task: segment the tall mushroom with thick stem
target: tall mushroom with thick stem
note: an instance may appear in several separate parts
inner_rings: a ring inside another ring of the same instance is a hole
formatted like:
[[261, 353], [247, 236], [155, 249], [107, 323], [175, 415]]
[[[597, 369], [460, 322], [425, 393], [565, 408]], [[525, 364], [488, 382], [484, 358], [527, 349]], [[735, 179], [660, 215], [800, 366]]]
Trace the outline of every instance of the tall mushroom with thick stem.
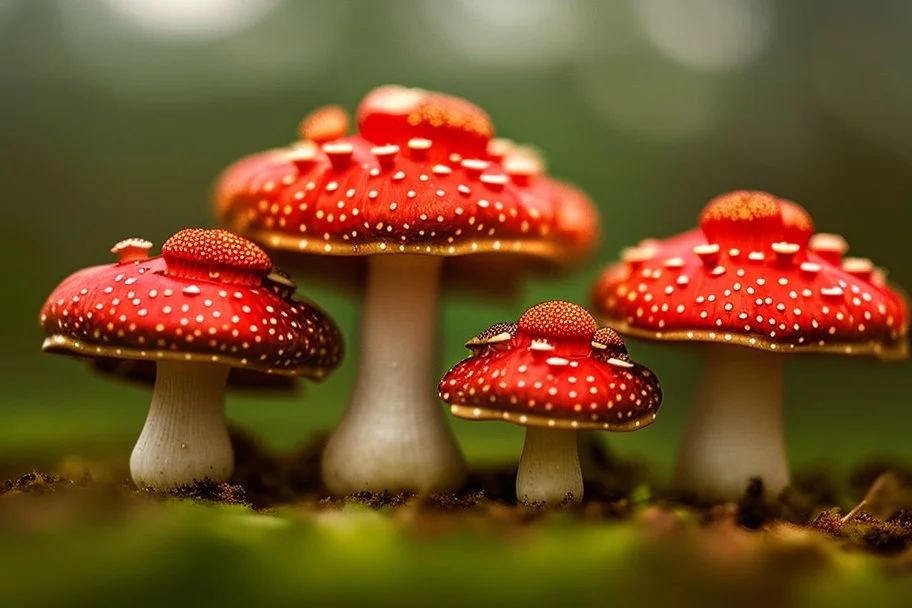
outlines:
[[164, 244], [161, 257], [147, 258], [151, 243], [138, 239], [125, 239], [111, 250], [119, 257], [116, 264], [88, 268], [71, 275], [54, 290], [41, 311], [40, 322], [46, 333], [43, 351], [93, 358], [109, 358], [154, 362], [156, 369], [150, 412], [130, 459], [131, 474], [136, 484], [164, 490], [207, 478], [217, 482], [229, 479], [235, 463], [224, 414], [226, 384], [232, 367], [263, 375], [303, 376], [318, 381], [339, 364], [343, 352], [340, 333], [330, 318], [314, 306], [279, 295], [270, 277], [271, 259], [252, 242], [222, 230], [189, 229], [178, 232]]
[[523, 314], [518, 323], [496, 324], [465, 343], [473, 354], [447, 372], [438, 386], [439, 396], [450, 405], [453, 415], [470, 420], [502, 420], [527, 427], [526, 436], [517, 474], [516, 492], [519, 502], [532, 505], [555, 505], [580, 502], [583, 496], [583, 484], [578, 451], [577, 432], [585, 429], [632, 432], [654, 422], [662, 397], [659, 381], [649, 369], [631, 361], [621, 337], [611, 328], [598, 328], [590, 313], [578, 305], [563, 301], [550, 301], [532, 307]]
[[624, 252], [622, 262], [607, 269], [594, 286], [595, 307], [602, 319], [623, 333], [644, 339], [705, 342], [703, 369], [694, 410], [678, 454], [675, 481], [679, 488], [710, 498], [734, 499], [741, 495], [751, 477], [761, 477], [769, 494], [777, 493], [789, 483], [789, 470], [782, 425], [782, 354], [811, 352], [874, 356], [887, 360], [907, 357], [908, 311], [904, 297], [890, 288], [869, 259], [843, 257], [848, 247], [843, 238], [829, 234], [815, 234], [810, 215], [798, 205], [763, 192], [739, 191], [716, 197], [702, 211], [699, 228], [665, 240], [650, 239]]
[[540, 162], [529, 152], [494, 136], [491, 122], [483, 111], [464, 99], [418, 89], [388, 86], [371, 91], [357, 108], [358, 134], [347, 135], [348, 118], [336, 107], [320, 110], [302, 123], [302, 141], [290, 147], [268, 151], [237, 161], [221, 178], [215, 195], [218, 217], [228, 227], [273, 249], [308, 254], [305, 264], [314, 267], [322, 262], [314, 256], [368, 257], [368, 276], [363, 303], [357, 377], [344, 416], [325, 449], [322, 466], [325, 485], [337, 495], [366, 490], [444, 491], [456, 488], [464, 481], [465, 463], [434, 395], [432, 379], [437, 361], [437, 314], [445, 259], [476, 254], [538, 258], [554, 262], [574, 262], [596, 244], [595, 209], [581, 192], [545, 176]]

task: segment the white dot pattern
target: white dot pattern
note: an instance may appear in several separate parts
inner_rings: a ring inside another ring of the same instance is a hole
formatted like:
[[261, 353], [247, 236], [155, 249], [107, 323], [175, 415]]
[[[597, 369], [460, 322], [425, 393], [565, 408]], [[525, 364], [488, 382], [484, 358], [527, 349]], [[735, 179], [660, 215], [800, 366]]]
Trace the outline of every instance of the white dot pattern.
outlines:
[[44, 347], [45, 351], [129, 359], [174, 359], [219, 362], [262, 372], [320, 378], [337, 366], [342, 356], [342, 339], [339, 330], [326, 314], [312, 305], [281, 297], [271, 281], [264, 278], [258, 287], [227, 284], [213, 278], [197, 279], [169, 276], [166, 260], [162, 256], [126, 263], [91, 267], [77, 272], [63, 281], [48, 298], [40, 314], [40, 323], [48, 336]]
[[[644, 338], [725, 342], [782, 352], [806, 350], [876, 355], [885, 358], [905, 357], [908, 328], [907, 302], [886, 284], [882, 274], [869, 260], [842, 257], [843, 251], [834, 249], [831, 238], [816, 240], [826, 249], [816, 250], [810, 219], [796, 204], [770, 197], [777, 205], [770, 212], [766, 201], [748, 208], [741, 206], [745, 193], [734, 193], [712, 201], [704, 211], [702, 227], [662, 241], [651, 239], [624, 253], [622, 262], [609, 267], [596, 283], [593, 297], [600, 317], [624, 333]], [[713, 207], [721, 201], [727, 205], [723, 210]]]
[[408, 99], [404, 106], [389, 105], [389, 86], [369, 94], [358, 111], [359, 133], [327, 142], [303, 141], [290, 148], [264, 152], [238, 161], [223, 174], [216, 193], [219, 217], [229, 228], [274, 248], [338, 255], [364, 255], [380, 253], [422, 253], [448, 256], [493, 251], [510, 251], [556, 259], [573, 258], [594, 247], [598, 223], [595, 208], [581, 191], [546, 176], [543, 167], [524, 150], [503, 140], [492, 140], [489, 120], [479, 108], [460, 98], [423, 92]]

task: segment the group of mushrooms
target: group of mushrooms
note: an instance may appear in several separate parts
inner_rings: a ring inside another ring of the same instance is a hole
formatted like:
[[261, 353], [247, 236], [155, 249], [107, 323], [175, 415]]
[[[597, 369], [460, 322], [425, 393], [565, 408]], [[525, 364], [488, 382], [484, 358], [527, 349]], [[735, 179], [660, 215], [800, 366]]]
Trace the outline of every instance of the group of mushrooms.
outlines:
[[[165, 490], [203, 479], [228, 480], [235, 466], [225, 418], [225, 388], [292, 377], [323, 380], [343, 359], [343, 339], [332, 319], [314, 304], [296, 298], [295, 280], [332, 262], [366, 266], [356, 378], [345, 412], [322, 454], [322, 476], [327, 491], [338, 496], [361, 491], [454, 492], [465, 482], [466, 465], [437, 398], [449, 405], [452, 415], [471, 420], [498, 419], [527, 427], [515, 485], [521, 503], [551, 505], [580, 502], [583, 492], [577, 433], [583, 430], [633, 431], [653, 423], [663, 397], [658, 379], [650, 369], [631, 360], [622, 337], [703, 343], [705, 362], [693, 414], [679, 451], [675, 487], [722, 500], [739, 496], [751, 478], [761, 477], [768, 492], [778, 492], [790, 482], [782, 425], [782, 365], [785, 354], [804, 352], [848, 353], [896, 360], [907, 355], [908, 312], [905, 297], [886, 283], [885, 272], [866, 259], [846, 257], [847, 244], [838, 235], [815, 233], [810, 215], [795, 203], [755, 190], [728, 193], [708, 202], [695, 229], [665, 240], [648, 239], [622, 252], [620, 261], [606, 269], [592, 289], [592, 313], [569, 301], [549, 301], [530, 308], [515, 322], [493, 324], [465, 343], [471, 355], [447, 371], [434, 392], [441, 282], [462, 260], [477, 260], [476, 272], [508, 270], [512, 279], [536, 260], [567, 267], [594, 249], [599, 235], [597, 211], [583, 192], [548, 175], [534, 149], [495, 137], [488, 115], [465, 99], [419, 89], [385, 85], [370, 92], [357, 108], [355, 134], [349, 134], [349, 115], [337, 105], [319, 109], [302, 121], [296, 143], [248, 156], [229, 167], [217, 182], [213, 206], [224, 229], [186, 229], [175, 233], [153, 257], [150, 242], [132, 237], [113, 246], [116, 263], [77, 271], [53, 290], [41, 312], [45, 351], [77, 355], [116, 372], [118, 359], [145, 368], [155, 380], [149, 413], [129, 463], [135, 484]], [[290, 262], [281, 271], [266, 252]]]

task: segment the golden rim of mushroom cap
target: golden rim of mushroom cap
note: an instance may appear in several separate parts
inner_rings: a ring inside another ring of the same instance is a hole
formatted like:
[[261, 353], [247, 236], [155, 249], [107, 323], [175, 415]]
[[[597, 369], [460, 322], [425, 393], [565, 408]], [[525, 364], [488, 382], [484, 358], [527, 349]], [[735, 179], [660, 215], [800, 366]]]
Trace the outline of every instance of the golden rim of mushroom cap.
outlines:
[[567, 250], [567, 243], [539, 240], [509, 239], [474, 239], [470, 242], [456, 243], [405, 243], [393, 241], [375, 241], [355, 244], [341, 239], [303, 238], [265, 229], [249, 229], [227, 217], [226, 222], [230, 229], [241, 234], [274, 250], [295, 251], [304, 253], [353, 257], [382, 254], [418, 254], [451, 257], [485, 253], [514, 253], [534, 256], [557, 262], [567, 262], [586, 254]]
[[621, 422], [611, 422], [562, 419], [554, 416], [497, 409], [461, 404], [450, 404], [450, 411], [454, 416], [467, 420], [498, 420], [512, 423], [521, 426], [532, 426], [568, 430], [598, 430], [612, 432], [625, 432], [639, 430], [653, 423], [657, 416], [656, 407], [637, 417], [632, 417]]
[[604, 324], [609, 325], [625, 336], [648, 340], [684, 342], [720, 343], [740, 346], [777, 353], [814, 353], [868, 356], [874, 356], [885, 361], [899, 361], [908, 357], [908, 342], [904, 338], [888, 341], [873, 340], [861, 342], [826, 342], [822, 344], [818, 341], [801, 344], [786, 342], [776, 342], [761, 334], [748, 334], [738, 333], [721, 328], [717, 330], [700, 329], [656, 330], [641, 328], [623, 320], [601, 315], [601, 319]]

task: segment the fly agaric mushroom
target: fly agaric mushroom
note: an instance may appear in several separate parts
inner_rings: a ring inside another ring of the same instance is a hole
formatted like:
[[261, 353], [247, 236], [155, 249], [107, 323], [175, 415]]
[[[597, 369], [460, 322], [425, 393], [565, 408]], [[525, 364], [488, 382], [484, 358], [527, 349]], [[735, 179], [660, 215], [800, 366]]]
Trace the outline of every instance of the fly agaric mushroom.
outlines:
[[68, 277], [50, 295], [41, 312], [40, 321], [47, 335], [43, 351], [80, 356], [154, 362], [157, 367], [150, 411], [129, 462], [135, 484], [165, 490], [207, 478], [217, 482], [229, 479], [235, 465], [224, 414], [225, 387], [232, 367], [262, 375], [301, 376], [320, 381], [341, 360], [341, 335], [330, 318], [314, 306], [277, 295], [270, 279], [271, 259], [254, 243], [224, 230], [186, 229], [172, 236], [163, 246], [161, 257], [147, 258], [150, 242], [137, 239], [124, 240], [111, 250], [119, 257], [116, 264], [86, 268]]
[[526, 149], [493, 137], [493, 126], [484, 111], [464, 99], [424, 90], [385, 85], [369, 93], [357, 109], [357, 134], [347, 135], [348, 120], [337, 106], [319, 110], [301, 124], [302, 140], [289, 148], [270, 150], [238, 161], [222, 175], [215, 194], [217, 214], [224, 225], [277, 251], [348, 257], [368, 256], [368, 275], [363, 305], [357, 378], [345, 413], [323, 454], [323, 482], [337, 495], [364, 490], [444, 491], [461, 485], [465, 463], [435, 399], [430, 379], [435, 365], [438, 304], [443, 260], [473, 254], [508, 255], [558, 262], [574, 261], [595, 245], [597, 224], [594, 207], [580, 191], [546, 176], [541, 161]]
[[524, 313], [517, 324], [497, 324], [465, 343], [473, 354], [447, 372], [438, 386], [439, 396], [450, 405], [453, 415], [470, 420], [502, 420], [527, 427], [525, 441], [519, 465], [516, 484], [517, 499], [526, 504], [544, 504], [578, 503], [583, 497], [583, 483], [578, 453], [577, 430], [633, 431], [653, 423], [662, 398], [659, 380], [649, 369], [631, 361], [620, 335], [610, 328], [597, 328], [595, 319], [583, 307], [564, 301], [551, 301], [534, 306]]
[[699, 228], [663, 241], [650, 239], [622, 253], [623, 261], [607, 269], [594, 286], [594, 302], [601, 319], [626, 334], [645, 339], [706, 342], [704, 367], [694, 412], [679, 452], [675, 476], [678, 487], [710, 497], [729, 499], [741, 496], [750, 478], [760, 476], [768, 492], [776, 493], [788, 484], [789, 474], [782, 425], [782, 353], [815, 352], [874, 356], [884, 359], [900, 359], [907, 355], [908, 308], [902, 296], [889, 287], [869, 259], [842, 257], [848, 248], [842, 237], [814, 233], [809, 213], [796, 204], [762, 192], [738, 191], [716, 197], [702, 211]]

